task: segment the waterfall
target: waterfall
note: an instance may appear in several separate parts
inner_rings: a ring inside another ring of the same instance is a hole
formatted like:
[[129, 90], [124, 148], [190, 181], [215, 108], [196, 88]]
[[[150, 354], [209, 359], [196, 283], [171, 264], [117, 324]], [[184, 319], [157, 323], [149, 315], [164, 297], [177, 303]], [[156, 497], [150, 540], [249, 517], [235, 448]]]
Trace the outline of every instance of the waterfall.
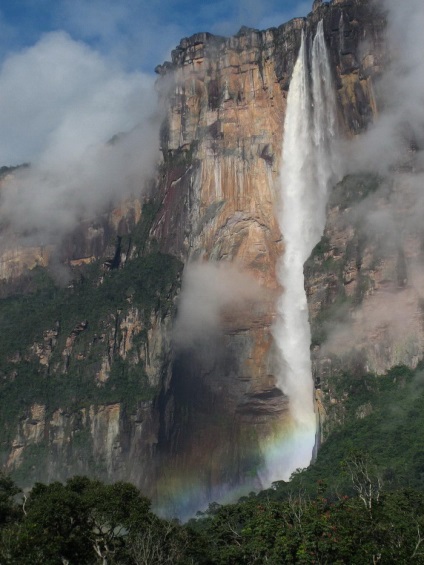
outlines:
[[284, 242], [284, 253], [278, 268], [278, 275], [283, 291], [277, 306], [277, 319], [274, 329], [274, 337], [282, 360], [280, 373], [277, 377], [277, 385], [289, 398], [290, 422], [279, 445], [275, 446], [267, 462], [267, 482], [279, 479], [288, 479], [294, 470], [310, 465], [315, 443], [316, 429], [316, 417], [314, 407], [314, 389], [310, 353], [311, 339], [306, 294], [304, 288], [304, 264], [321, 237], [324, 229], [328, 188], [337, 175], [334, 142], [336, 134], [336, 104], [327, 49], [325, 44], [323, 26], [320, 21], [309, 58], [306, 37], [303, 31], [300, 50], [294, 69], [287, 100], [281, 174], [281, 205], [278, 218]]
[[325, 226], [326, 217], [325, 217], [329, 186], [340, 178], [339, 161], [335, 146], [335, 141], [337, 132], [336, 101], [335, 89], [333, 84], [328, 53], [324, 36], [323, 22], [320, 20], [312, 49], [312, 76], [314, 131], [313, 130], [316, 168], [315, 173], [318, 191], [316, 224], [318, 233], [317, 238], [313, 245], [314, 247], [321, 237]]

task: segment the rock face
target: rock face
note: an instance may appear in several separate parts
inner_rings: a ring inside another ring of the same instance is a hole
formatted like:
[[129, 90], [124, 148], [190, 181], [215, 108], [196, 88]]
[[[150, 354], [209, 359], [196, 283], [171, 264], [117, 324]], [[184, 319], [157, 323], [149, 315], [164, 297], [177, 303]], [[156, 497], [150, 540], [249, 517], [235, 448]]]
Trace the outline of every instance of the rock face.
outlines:
[[[73, 267], [91, 263], [99, 259], [108, 259], [112, 262], [116, 252], [116, 237], [121, 238], [129, 233], [140, 219], [141, 211], [141, 201], [137, 198], [132, 198], [124, 201], [110, 211], [100, 213], [94, 221], [81, 221], [78, 227], [64, 237], [49, 240], [42, 243], [34, 243], [38, 238], [26, 233], [14, 233], [9, 225], [1, 226], [0, 233], [0, 292], [2, 296], [21, 290], [18, 279], [24, 279], [28, 272], [37, 267], [55, 266], [64, 264]], [[0, 197], [5, 184], [8, 180], [19, 172], [20, 167], [12, 167], [7, 174], [0, 169]]]
[[[202, 259], [235, 262], [257, 279], [266, 291], [262, 315], [256, 319], [245, 312], [240, 321], [228, 310], [229, 326], [223, 325], [222, 346], [211, 350], [210, 344], [182, 354], [175, 359], [170, 387], [172, 410], [165, 448], [166, 457], [171, 456], [174, 475], [189, 476], [177, 489], [187, 490], [194, 479], [187, 471], [200, 468], [204, 476], [197, 474], [196, 483], [202, 482], [209, 498], [214, 497], [214, 485], [223, 485], [227, 488], [242, 484], [248, 474], [260, 469], [260, 454], [267, 449], [289, 416], [287, 400], [275, 386], [275, 354], [271, 332], [275, 311], [275, 299], [280, 291], [276, 278], [276, 262], [284, 251], [274, 212], [279, 196], [279, 173], [287, 92], [303, 29], [312, 38], [319, 20], [323, 19], [336, 84], [340, 125], [346, 136], [355, 135], [364, 129], [377, 113], [372, 84], [382, 66], [381, 37], [384, 23], [367, 2], [334, 2], [329, 4], [315, 3], [313, 12], [306, 20], [296, 19], [280, 27], [263, 32], [242, 28], [237, 36], [228, 39], [201, 34], [183, 40], [172, 54], [172, 62], [156, 69], [165, 79], [170, 76], [171, 84], [167, 83], [170, 106], [162, 132], [165, 172], [162, 182], [164, 201], [153, 230], [163, 249], [180, 257], [184, 262]], [[361, 53], [360, 47], [366, 40], [369, 52]]]
[[417, 213], [420, 201], [421, 173], [413, 169], [395, 172], [387, 179], [364, 175], [347, 177], [335, 189], [330, 200], [326, 230], [323, 239], [306, 265], [306, 286], [308, 294], [314, 344], [313, 355], [315, 378], [318, 394], [323, 404], [321, 433], [323, 439], [338, 421], [343, 420], [344, 402], [348, 397], [348, 391], [337, 390], [337, 379], [343, 374], [360, 376], [365, 374], [384, 375], [394, 366], [403, 365], [415, 369], [423, 357], [424, 339], [424, 327], [422, 311], [423, 280], [422, 275], [422, 243], [424, 234]]
[[[44, 328], [43, 341], [32, 344], [32, 353], [47, 372], [70, 374], [73, 366], [95, 352], [96, 366], [92, 373], [97, 387], [108, 386], [114, 370], [122, 360], [142, 369], [154, 392], [150, 398], [130, 406], [123, 402], [93, 402], [77, 408], [30, 403], [13, 436], [8, 454], [8, 469], [22, 469], [25, 450], [38, 448], [42, 437], [48, 452], [47, 464], [50, 477], [94, 471], [98, 462], [106, 478], [128, 478], [140, 486], [167, 512], [189, 513], [213, 499], [223, 498], [226, 492], [260, 486], [261, 455], [289, 420], [287, 397], [275, 386], [275, 354], [271, 330], [275, 314], [275, 301], [281, 290], [276, 279], [276, 263], [284, 250], [274, 211], [279, 201], [279, 174], [287, 93], [303, 30], [310, 39], [323, 18], [337, 93], [340, 128], [346, 137], [361, 133], [378, 112], [372, 83], [382, 70], [384, 20], [367, 0], [334, 0], [330, 3], [315, 2], [310, 16], [264, 31], [242, 28], [235, 37], [223, 38], [204, 33], [184, 39], [172, 54], [172, 61], [158, 67], [158, 88], [168, 110], [161, 131], [162, 162], [159, 169], [147, 246], [176, 257], [185, 264], [208, 261], [237, 264], [241, 271], [253, 276], [262, 288], [260, 299], [243, 307], [229, 305], [220, 313], [220, 330], [212, 337], [199, 335], [195, 348], [171, 347], [174, 290], [168, 290], [171, 305], [163, 312], [151, 311], [147, 323], [129, 297], [129, 308], [108, 318], [102, 334], [90, 337], [82, 348], [77, 346], [85, 330], [82, 323], [65, 336], [58, 366], [53, 363], [52, 353], [58, 338], [55, 328]], [[115, 235], [124, 237], [139, 220], [141, 205], [136, 202], [109, 215], [96, 225], [86, 224], [60, 250], [71, 265], [97, 258], [130, 258], [143, 250], [137, 249], [109, 246]], [[337, 280], [312, 268], [308, 280], [312, 317], [318, 317], [323, 305], [338, 295]], [[331, 217], [339, 212], [332, 208], [326, 238], [331, 241], [325, 259], [337, 260], [334, 241], [344, 240], [337, 253], [344, 256], [353, 234], [348, 226], [332, 227]], [[8, 249], [0, 258], [0, 276], [9, 280], [24, 272], [23, 260], [11, 269]], [[344, 265], [343, 280], [352, 280], [348, 293], [361, 286], [356, 261]], [[32, 268], [40, 250], [15, 252], [34, 256], [25, 266]], [[375, 366], [385, 367], [398, 360], [397, 353], [389, 360], [375, 360]], [[363, 258], [372, 270], [373, 257]], [[382, 270], [374, 279], [384, 280]], [[316, 367], [326, 364], [320, 356]]]

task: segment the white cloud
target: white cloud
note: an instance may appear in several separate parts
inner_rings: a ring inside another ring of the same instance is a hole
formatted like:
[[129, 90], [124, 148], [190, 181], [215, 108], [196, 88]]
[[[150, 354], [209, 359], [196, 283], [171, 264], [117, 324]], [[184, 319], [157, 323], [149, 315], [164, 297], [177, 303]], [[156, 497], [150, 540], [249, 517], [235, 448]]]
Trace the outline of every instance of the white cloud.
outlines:
[[111, 66], [106, 59], [82, 43], [74, 41], [65, 33], [59, 32], [46, 35], [34, 46], [8, 58], [3, 65], [0, 74], [0, 162], [5, 165], [41, 158], [53, 161], [59, 157], [76, 158], [94, 143], [105, 142], [117, 132], [130, 129], [154, 111], [153, 78], [139, 73], [125, 73], [116, 66]]
[[409, 0], [403, 3], [396, 0], [378, 0], [380, 6], [388, 11], [388, 27], [386, 37], [388, 52], [389, 67], [377, 85], [380, 113], [375, 125], [369, 129], [366, 135], [360, 137], [353, 146], [349, 144], [347, 149], [348, 170], [362, 169], [386, 172], [388, 168], [395, 164], [405, 155], [411, 141], [418, 142], [421, 151], [424, 147], [424, 59], [422, 55], [424, 51], [424, 5], [422, 0]]
[[[19, 173], [2, 187], [0, 215], [6, 218], [17, 230], [30, 229], [45, 235], [57, 231], [56, 236], [65, 234], [82, 217], [88, 217], [110, 202], [127, 195], [134, 190], [139, 192], [146, 178], [154, 166], [158, 148], [158, 124], [153, 77], [138, 72], [128, 73], [83, 43], [74, 41], [65, 32], [46, 34], [36, 45], [11, 56], [6, 60], [0, 72], [0, 164], [9, 165], [32, 161], [33, 167]], [[118, 144], [107, 145], [108, 140], [119, 132], [129, 132]]]
[[177, 345], [183, 347], [191, 347], [199, 341], [207, 339], [219, 330], [223, 313], [225, 308], [236, 308], [248, 303], [252, 305], [259, 301], [263, 298], [261, 288], [256, 280], [248, 273], [242, 271], [232, 264], [221, 262], [219, 263], [194, 263], [187, 265], [185, 269], [176, 323], [174, 330], [174, 339]]

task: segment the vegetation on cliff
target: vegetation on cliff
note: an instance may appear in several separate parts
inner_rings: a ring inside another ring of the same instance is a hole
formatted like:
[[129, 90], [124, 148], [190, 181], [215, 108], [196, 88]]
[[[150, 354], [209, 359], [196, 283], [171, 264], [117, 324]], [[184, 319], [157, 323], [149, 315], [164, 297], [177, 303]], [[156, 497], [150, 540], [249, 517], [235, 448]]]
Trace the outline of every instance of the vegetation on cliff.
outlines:
[[[123, 412], [132, 413], [142, 401], [152, 400], [158, 393], [159, 383], [149, 380], [146, 365], [149, 361], [148, 336], [154, 320], [162, 320], [173, 312], [174, 298], [179, 288], [182, 265], [176, 258], [159, 252], [151, 242], [146, 243], [157, 205], [149, 203], [144, 206], [142, 219], [131, 235], [118, 239], [117, 256], [124, 246], [130, 256], [126, 260], [100, 261], [74, 268], [71, 281], [60, 285], [48, 270], [38, 267], [27, 273], [19, 283], [16, 294], [0, 299], [0, 392], [2, 399], [2, 409], [0, 413], [0, 450], [5, 461], [18, 429], [19, 421], [31, 414], [31, 406], [42, 406], [46, 422], [58, 408], [70, 414], [101, 405], [119, 403]], [[35, 478], [42, 476], [42, 470], [46, 465], [49, 440], [45, 435], [26, 445], [16, 476], [21, 481], [28, 483], [31, 468], [36, 470]], [[81, 423], [72, 438], [75, 449], [89, 455], [90, 434]], [[93, 471], [99, 472], [93, 461]]]

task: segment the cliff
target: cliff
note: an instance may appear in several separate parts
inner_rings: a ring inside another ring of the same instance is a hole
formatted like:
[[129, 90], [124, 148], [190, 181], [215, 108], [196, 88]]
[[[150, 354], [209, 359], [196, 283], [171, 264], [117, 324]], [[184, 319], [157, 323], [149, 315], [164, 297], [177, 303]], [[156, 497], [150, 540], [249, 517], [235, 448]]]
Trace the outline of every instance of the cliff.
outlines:
[[[256, 487], [250, 476], [261, 470], [261, 454], [267, 451], [284, 428], [291, 429], [287, 400], [275, 386], [276, 363], [278, 363], [271, 332], [275, 313], [275, 301], [280, 291], [276, 278], [276, 262], [284, 251], [274, 213], [279, 196], [279, 175], [287, 92], [303, 29], [313, 37], [319, 20], [323, 19], [336, 84], [340, 127], [345, 136], [353, 136], [365, 129], [377, 112], [372, 82], [381, 71], [384, 53], [380, 50], [384, 20], [372, 11], [368, 2], [334, 2], [330, 4], [315, 3], [313, 11], [306, 20], [296, 19], [278, 28], [263, 32], [242, 28], [236, 37], [227, 39], [201, 34], [183, 40], [172, 55], [172, 62], [156, 69], [164, 79], [171, 73], [170, 106], [161, 139], [167, 173], [161, 189], [165, 197], [153, 230], [163, 249], [180, 257], [184, 262], [202, 259], [234, 262], [257, 279], [266, 293], [258, 308], [262, 316], [256, 319], [246, 310], [242, 316], [231, 313], [231, 305], [227, 306], [222, 328], [222, 346], [214, 350], [212, 362], [206, 353], [211, 344], [181, 353], [174, 362], [171, 382], [173, 415], [168, 434], [167, 453], [173, 457], [172, 468], [183, 477], [192, 469], [202, 469], [210, 498], [218, 495], [212, 489], [217, 484], [231, 489], [245, 481]], [[370, 51], [360, 52], [366, 42]]]
[[[260, 486], [262, 456], [283, 428], [291, 426], [287, 399], [275, 384], [276, 355], [271, 332], [279, 289], [275, 265], [284, 250], [274, 212], [279, 195], [279, 175], [287, 94], [303, 28], [310, 38], [322, 18], [336, 87], [340, 128], [346, 138], [360, 134], [378, 114], [373, 83], [384, 67], [384, 19], [367, 0], [334, 0], [330, 3], [315, 2], [310, 16], [264, 31], [242, 28], [235, 37], [225, 38], [203, 33], [182, 40], [172, 54], [172, 61], [158, 67], [158, 90], [167, 110], [161, 131], [162, 160], [150, 201], [143, 206], [137, 199], [82, 226], [63, 243], [48, 248], [5, 245], [0, 258], [4, 297], [29, 284], [39, 305], [33, 308], [36, 320], [19, 343], [11, 338], [5, 341], [1, 372], [10, 408], [4, 415], [2, 450], [5, 466], [26, 481], [38, 478], [61, 478], [76, 473], [95, 473], [110, 479], [131, 479], [165, 511], [191, 512], [209, 501], [239, 489], [245, 491]], [[230, 263], [256, 280], [261, 289], [256, 298], [233, 306], [230, 302], [220, 314], [219, 330], [213, 336], [198, 334], [195, 347], [174, 347], [171, 336], [182, 266], [198, 261]], [[312, 317], [316, 321], [329, 303], [363, 292], [363, 276], [371, 277], [376, 285], [383, 284], [392, 256], [380, 270], [372, 270], [373, 256], [357, 244], [358, 236], [347, 213], [339, 223], [341, 204], [331, 203], [324, 250], [315, 255], [306, 276]], [[71, 267], [73, 284], [59, 291], [36, 277], [52, 256]], [[420, 355], [420, 342], [415, 356], [401, 353], [374, 360], [373, 369], [383, 370], [405, 359], [412, 365]], [[315, 372], [321, 398], [328, 362], [321, 349], [315, 356]], [[28, 298], [7, 298], [9, 318], [27, 306]], [[337, 274], [324, 272], [328, 261], [339, 262]], [[396, 251], [396, 265], [401, 265], [404, 251]], [[48, 305], [46, 318], [37, 315]]]

